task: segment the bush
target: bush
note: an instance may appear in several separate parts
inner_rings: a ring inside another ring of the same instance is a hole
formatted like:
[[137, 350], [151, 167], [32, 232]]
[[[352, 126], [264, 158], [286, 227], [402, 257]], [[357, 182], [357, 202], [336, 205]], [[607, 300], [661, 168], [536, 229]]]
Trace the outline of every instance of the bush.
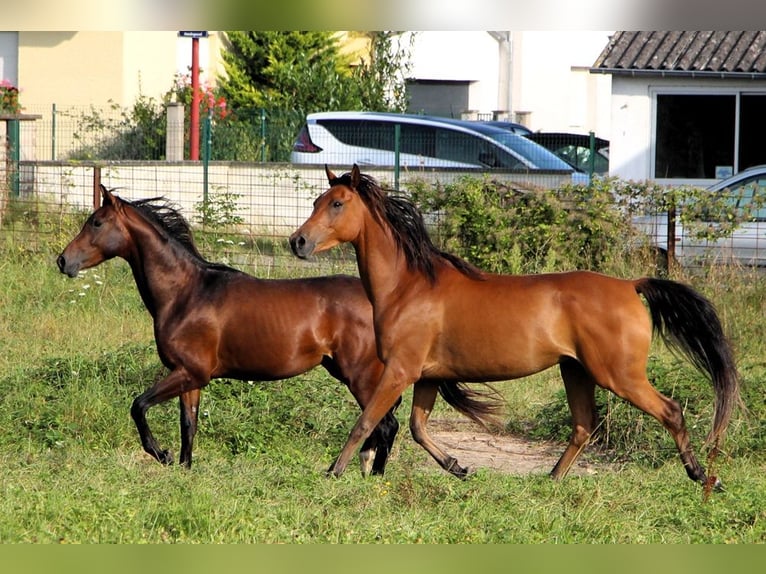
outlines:
[[551, 191], [518, 187], [506, 182], [468, 176], [447, 185], [416, 182], [410, 187], [413, 199], [423, 211], [437, 214], [436, 240], [445, 249], [469, 260], [483, 269], [494, 272], [531, 273], [567, 269], [584, 269], [603, 270], [624, 257], [626, 242], [634, 234], [626, 211], [616, 202], [609, 180], [604, 180], [587, 187], [570, 185]]

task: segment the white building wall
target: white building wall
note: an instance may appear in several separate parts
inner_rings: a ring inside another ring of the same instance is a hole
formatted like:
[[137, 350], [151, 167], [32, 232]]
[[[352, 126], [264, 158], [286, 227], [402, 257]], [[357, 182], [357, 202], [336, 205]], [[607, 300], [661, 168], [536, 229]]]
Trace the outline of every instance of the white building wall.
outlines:
[[[535, 131], [565, 131], [581, 133], [595, 132], [597, 136], [610, 138], [610, 116], [611, 76], [592, 74], [588, 71], [608, 42], [610, 32], [572, 31], [511, 31], [510, 109], [511, 119], [522, 120], [514, 114], [521, 111], [526, 124]], [[508, 101], [499, 102], [499, 44], [487, 31], [423, 31], [416, 33], [412, 53], [411, 77], [423, 80], [460, 80], [473, 82], [469, 91], [469, 109], [485, 114], [509, 108]]]
[[497, 43], [486, 31], [416, 31], [412, 51], [412, 68], [409, 75], [420, 80], [454, 80], [474, 82], [469, 91], [469, 109], [482, 112], [491, 112], [498, 109], [498, 50]]
[[641, 181], [649, 179], [651, 172], [650, 151], [652, 147], [652, 105], [646, 78], [642, 79], [615, 75], [612, 80], [612, 109], [610, 148], [610, 175], [629, 180]]
[[617, 75], [612, 78], [611, 113], [610, 163], [610, 175], [628, 180], [641, 181], [652, 179], [661, 184], [674, 185], [691, 185], [705, 187], [718, 180], [712, 179], [669, 179], [660, 177], [652, 178], [655, 144], [654, 140], [656, 116], [655, 99], [657, 93], [710, 94], [734, 94], [741, 91], [763, 93], [765, 89], [748, 80], [694, 79], [673, 77], [661, 78], [636, 77]]
[[595, 132], [597, 136], [610, 139], [610, 102], [611, 81], [609, 76], [592, 74], [588, 71], [609, 41], [610, 31], [523, 31], [513, 33], [513, 70], [512, 77], [513, 93], [512, 97], [514, 112], [529, 112], [528, 126], [535, 131], [563, 131], [579, 133]]

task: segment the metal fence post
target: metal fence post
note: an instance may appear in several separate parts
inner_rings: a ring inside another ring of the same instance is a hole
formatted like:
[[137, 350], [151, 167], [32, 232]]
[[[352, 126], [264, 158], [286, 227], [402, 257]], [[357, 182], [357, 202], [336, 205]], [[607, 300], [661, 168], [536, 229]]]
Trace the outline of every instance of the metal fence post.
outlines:
[[203, 148], [202, 152], [203, 166], [203, 224], [207, 223], [208, 194], [209, 176], [208, 172], [211, 153], [212, 140], [211, 127], [211, 115], [209, 114], [204, 118], [203, 125]]
[[394, 161], [394, 190], [399, 191], [400, 162], [400, 151], [401, 129], [401, 124], [395, 124], [394, 133], [395, 138], [394, 145], [395, 156]]
[[19, 173], [20, 151], [20, 123], [18, 119], [9, 119], [7, 122], [9, 153], [11, 161], [11, 192], [14, 197], [18, 197], [20, 192], [20, 178]]
[[267, 133], [266, 126], [266, 112], [264, 108], [261, 108], [260, 113], [261, 111], [261, 161], [266, 163], [266, 137]]
[[100, 194], [101, 186], [101, 167], [94, 165], [93, 168], [93, 191], [92, 196], [93, 210], [97, 210], [101, 204]]
[[53, 103], [51, 113], [52, 113], [51, 130], [51, 160], [54, 161], [56, 160], [56, 124], [57, 110], [56, 105], [57, 104]]
[[672, 202], [667, 211], [668, 220], [667, 221], [667, 251], [668, 271], [670, 272], [675, 263], [676, 243], [676, 234], [675, 227], [676, 211], [675, 202]]

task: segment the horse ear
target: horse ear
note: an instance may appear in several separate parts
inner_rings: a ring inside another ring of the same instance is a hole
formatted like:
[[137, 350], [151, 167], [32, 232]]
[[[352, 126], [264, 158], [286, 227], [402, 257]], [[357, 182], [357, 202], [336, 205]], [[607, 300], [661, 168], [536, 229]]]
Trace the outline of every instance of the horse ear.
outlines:
[[111, 190], [107, 189], [102, 183], [100, 186], [102, 197], [102, 206], [111, 206], [118, 209], [121, 209], [122, 205], [119, 197], [112, 194]]
[[102, 206], [111, 205], [114, 203], [114, 197], [109, 189], [107, 189], [102, 183], [99, 184], [102, 197]]
[[358, 189], [358, 186], [361, 180], [361, 175], [360, 170], [357, 164], [354, 164], [351, 171], [351, 187], [354, 189]]
[[325, 164], [325, 169], [326, 175], [328, 179], [328, 182], [332, 183], [335, 179], [337, 179], [335, 175], [329, 168], [327, 164]]

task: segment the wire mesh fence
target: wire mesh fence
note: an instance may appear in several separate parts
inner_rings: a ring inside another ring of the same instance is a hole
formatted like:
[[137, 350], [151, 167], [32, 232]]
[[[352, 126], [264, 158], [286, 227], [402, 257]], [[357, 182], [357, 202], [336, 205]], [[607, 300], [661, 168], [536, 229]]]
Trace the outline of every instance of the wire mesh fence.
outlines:
[[[326, 186], [323, 163], [343, 171], [364, 158], [358, 154], [372, 150], [386, 153], [363, 168], [390, 188], [405, 189], [412, 178], [442, 185], [466, 175], [509, 181], [519, 188], [551, 189], [574, 182], [574, 170], [498, 167], [480, 163], [454, 166], [460, 153], [479, 159], [481, 148], [457, 136], [453, 141], [432, 130], [400, 129], [396, 139], [366, 122], [354, 128], [337, 124], [326, 131], [340, 142], [337, 153], [327, 156], [332, 139], [306, 130], [306, 118], [294, 111], [279, 114], [262, 110], [242, 111], [211, 122], [202, 161], [167, 161], [169, 141], [175, 138], [184, 149], [180, 157], [188, 155], [188, 127], [184, 122], [180, 136], [172, 134], [165, 116], [139, 122], [125, 110], [108, 106], [100, 109], [53, 106], [46, 110], [25, 110], [30, 120], [19, 122], [17, 134], [8, 129], [8, 122], [0, 122], [0, 134], [7, 144], [0, 154], [0, 240], [34, 249], [52, 235], [71, 233], [71, 221], [81, 221], [99, 203], [98, 184], [102, 184], [129, 199], [163, 196], [177, 204], [199, 232], [200, 240], [214, 242], [224, 256], [239, 264], [272, 266], [295, 262], [287, 252], [287, 237], [310, 213], [313, 200]], [[732, 235], [713, 240], [695, 238], [688, 227], [674, 226], [665, 213], [657, 213], [642, 227], [659, 250], [675, 252], [692, 259], [712, 253], [714, 258], [766, 265], [766, 213], [758, 206]], [[586, 143], [591, 152], [604, 142], [587, 135], [576, 140], [562, 137], [551, 144], [571, 150]], [[324, 260], [327, 265], [353, 271], [347, 249]], [[763, 201], [765, 187], [758, 187], [752, 196]], [[452, 163], [429, 163], [433, 159]]]
[[[162, 160], [168, 158], [167, 141], [176, 139], [176, 134], [168, 134], [172, 129], [168, 122], [168, 105], [147, 105], [124, 108], [113, 104], [100, 106], [76, 106], [53, 104], [49, 106], [32, 106], [25, 110], [26, 114], [38, 119], [23, 126], [21, 141], [22, 159], [55, 161], [74, 160]], [[203, 116], [202, 122], [211, 122], [213, 126], [210, 151], [210, 160], [235, 161], [287, 161], [294, 140], [304, 115], [295, 110], [240, 109], [228, 112], [225, 116]], [[189, 158], [189, 118], [187, 113], [183, 118], [180, 133], [183, 149], [182, 157]]]

